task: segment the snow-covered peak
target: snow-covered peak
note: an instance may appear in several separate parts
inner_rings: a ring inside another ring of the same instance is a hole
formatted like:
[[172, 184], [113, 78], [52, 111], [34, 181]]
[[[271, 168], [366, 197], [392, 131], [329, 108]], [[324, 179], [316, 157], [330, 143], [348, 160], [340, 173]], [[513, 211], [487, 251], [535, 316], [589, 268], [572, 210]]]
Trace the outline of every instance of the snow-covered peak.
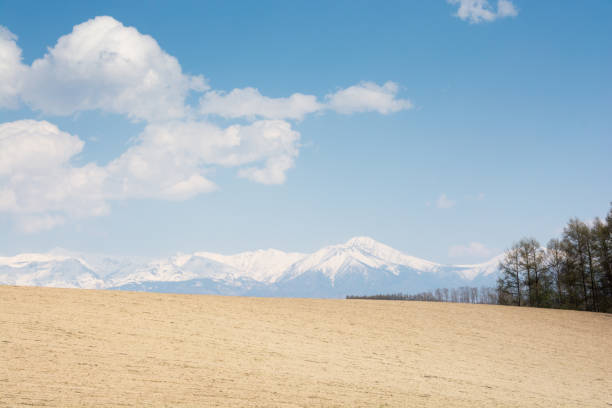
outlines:
[[0, 284], [5, 284], [25, 286], [75, 287], [84, 288], [102, 288], [104, 284], [103, 280], [81, 259], [64, 255], [25, 253], [9, 257], [0, 257]]
[[384, 260], [392, 264], [394, 264], [408, 267], [422, 271], [426, 271], [430, 272], [435, 270], [442, 265], [433, 262], [408, 255], [389, 246], [381, 243], [369, 237], [356, 237], [349, 240], [345, 245], [348, 247], [356, 248], [363, 252]]
[[296, 262], [286, 273], [286, 277], [294, 277], [309, 271], [318, 271], [329, 277], [333, 281], [338, 274], [348, 270], [355, 271], [361, 271], [366, 274], [368, 270], [377, 270], [390, 272], [398, 276], [401, 267], [411, 268], [419, 272], [435, 272], [441, 265], [425, 260], [410, 256], [368, 237], [355, 237], [343, 244], [328, 246]]
[[372, 237], [362, 236], [357, 236], [359, 237], [354, 237], [348, 240], [345, 244], [347, 246], [370, 248], [374, 247], [378, 245], [384, 245], [371, 238]]

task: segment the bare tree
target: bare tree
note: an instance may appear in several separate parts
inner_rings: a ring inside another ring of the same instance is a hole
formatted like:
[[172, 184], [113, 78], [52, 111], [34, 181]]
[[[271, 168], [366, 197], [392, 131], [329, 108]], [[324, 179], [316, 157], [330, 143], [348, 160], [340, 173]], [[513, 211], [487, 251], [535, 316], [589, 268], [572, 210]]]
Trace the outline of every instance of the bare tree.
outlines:
[[558, 239], [551, 239], [547, 245], [546, 262], [546, 266], [552, 278], [555, 289], [555, 305], [560, 308], [563, 303], [563, 291], [562, 286], [563, 276], [567, 270], [567, 257], [562, 244]]
[[[564, 228], [563, 238], [566, 250], [571, 261], [571, 266], [577, 271], [581, 285], [584, 305], [586, 309], [592, 309], [594, 302], [587, 288], [588, 264], [586, 246], [586, 237], [588, 233], [588, 226], [576, 218], [569, 220], [568, 225]], [[591, 297], [591, 305], [589, 305], [589, 297]]]
[[510, 249], [505, 252], [504, 259], [500, 262], [499, 266], [502, 276], [498, 282], [498, 288], [502, 295], [499, 297], [503, 299], [505, 294], [509, 295], [511, 299], [511, 303], [521, 306], [522, 293], [521, 292], [522, 283], [521, 274], [520, 249], [519, 245], [515, 243]]
[[474, 287], [470, 288], [470, 293], [471, 303], [477, 303], [478, 301], [478, 289], [477, 287]]
[[435, 297], [436, 301], [441, 301], [443, 300], [442, 296], [442, 292], [441, 289], [437, 288], [435, 291]]

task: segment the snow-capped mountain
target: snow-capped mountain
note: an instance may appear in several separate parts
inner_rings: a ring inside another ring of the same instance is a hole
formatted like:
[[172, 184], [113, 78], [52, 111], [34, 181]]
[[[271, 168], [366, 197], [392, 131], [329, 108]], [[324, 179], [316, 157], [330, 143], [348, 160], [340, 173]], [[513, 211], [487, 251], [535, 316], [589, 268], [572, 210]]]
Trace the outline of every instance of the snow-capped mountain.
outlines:
[[21, 254], [13, 257], [0, 257], [0, 284], [28, 286], [69, 287], [86, 288], [106, 288], [105, 282], [81, 259], [66, 256], [47, 254]]
[[285, 252], [273, 249], [246, 252], [233, 255], [224, 255], [207, 252], [198, 252], [156, 259], [106, 256], [74, 253], [58, 249], [47, 254], [22, 254], [11, 257], [0, 257], [0, 284], [88, 288], [98, 288], [185, 293], [205, 293], [262, 296], [341, 297], [349, 294], [363, 294], [400, 292], [411, 293], [445, 287], [472, 286], [493, 286], [497, 277], [498, 257], [482, 264], [470, 265], [444, 265], [413, 257], [367, 237], [356, 237], [342, 244], [329, 246], [309, 254]]
[[349, 272], [372, 270], [386, 271], [398, 276], [401, 266], [425, 272], [434, 272], [439, 269], [440, 265], [404, 254], [392, 248], [367, 237], [356, 237], [343, 244], [326, 247], [310, 255], [305, 256], [296, 262], [288, 269], [282, 278], [293, 278], [310, 271], [319, 271], [334, 282], [336, 275]]

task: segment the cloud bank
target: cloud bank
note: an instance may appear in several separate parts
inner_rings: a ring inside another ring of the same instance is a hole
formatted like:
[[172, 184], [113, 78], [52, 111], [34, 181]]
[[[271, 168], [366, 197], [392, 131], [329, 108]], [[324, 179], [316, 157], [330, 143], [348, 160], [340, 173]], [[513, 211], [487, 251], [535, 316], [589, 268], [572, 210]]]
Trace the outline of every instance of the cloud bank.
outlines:
[[[368, 81], [340, 89], [323, 97], [298, 93], [285, 97], [274, 98], [263, 95], [254, 87], [226, 91], [210, 89], [204, 76], [184, 73], [178, 60], [161, 49], [155, 39], [108, 16], [101, 16], [76, 25], [71, 32], [59, 38], [46, 54], [29, 65], [23, 65], [17, 37], [0, 25], [0, 108], [9, 109], [25, 106], [46, 116], [65, 116], [93, 110], [119, 114], [133, 121], [144, 123], [144, 129], [131, 147], [103, 167], [93, 162], [78, 166], [73, 163], [86, 144], [79, 136], [68, 134], [46, 120], [22, 120], [0, 124], [0, 212], [13, 214], [23, 232], [32, 232], [53, 228], [68, 220], [109, 214], [111, 201], [135, 198], [182, 200], [219, 188], [210, 178], [216, 167], [235, 168], [237, 176], [262, 184], [283, 184], [299, 153], [300, 138], [291, 121], [304, 120], [308, 115], [330, 111], [345, 114], [376, 112], [385, 115], [412, 108], [411, 102], [398, 97], [399, 85], [389, 81], [381, 86]], [[222, 127], [209, 120], [212, 115], [239, 122]], [[193, 92], [200, 95], [196, 104], [189, 105], [186, 100]]]

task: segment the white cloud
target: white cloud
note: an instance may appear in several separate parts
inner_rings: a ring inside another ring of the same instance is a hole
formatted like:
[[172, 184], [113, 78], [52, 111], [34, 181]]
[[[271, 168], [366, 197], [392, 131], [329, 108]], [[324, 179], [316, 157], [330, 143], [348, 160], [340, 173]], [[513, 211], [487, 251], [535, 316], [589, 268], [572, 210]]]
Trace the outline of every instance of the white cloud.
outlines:
[[456, 16], [463, 20], [474, 24], [484, 22], [491, 22], [503, 17], [514, 17], [518, 15], [518, 11], [511, 0], [497, 0], [497, 11], [490, 5], [488, 0], [447, 0], [449, 4], [459, 5]]
[[498, 0], [498, 9], [497, 13], [498, 17], [502, 18], [505, 17], [514, 17], [518, 15], [518, 11], [512, 2], [513, 1], [507, 0]]
[[0, 108], [5, 107], [12, 108], [18, 106], [18, 98], [21, 82], [25, 67], [21, 62], [21, 50], [16, 43], [17, 37], [4, 27], [0, 26]]
[[[390, 81], [381, 86], [370, 82], [363, 82], [326, 96], [323, 103], [316, 96], [296, 93], [284, 98], [269, 98], [254, 88], [235, 89], [228, 93], [212, 90], [203, 95], [198, 106], [187, 105], [186, 99], [191, 91], [204, 92], [208, 89], [203, 77], [184, 74], [178, 60], [162, 50], [154, 39], [109, 17], [97, 17], [76, 26], [30, 66], [21, 64], [21, 51], [12, 32], [0, 26], [0, 108], [15, 108], [22, 102], [45, 115], [71, 115], [82, 111], [97, 110], [119, 114], [131, 119], [145, 121], [144, 129], [131, 147], [103, 167], [92, 162], [80, 166], [74, 163], [86, 144], [80, 137], [62, 131], [55, 125], [46, 121], [24, 120], [0, 124], [0, 211], [14, 215], [20, 229], [29, 233], [52, 228], [71, 219], [109, 214], [112, 201], [140, 198], [182, 200], [219, 188], [210, 178], [218, 167], [234, 168], [237, 176], [264, 184], [283, 184], [299, 153], [300, 135], [287, 120], [300, 120], [311, 113], [332, 110], [345, 114], [370, 111], [386, 114], [413, 107], [409, 100], [397, 98], [398, 86]], [[230, 119], [247, 118], [250, 124], [231, 124], [223, 129], [202, 116], [215, 114]]]
[[28, 232], [51, 228], [62, 223], [66, 217], [76, 218], [105, 215], [109, 210], [109, 201], [136, 198], [154, 198], [172, 200], [183, 200], [198, 194], [216, 190], [216, 185], [206, 177], [208, 172], [219, 166], [237, 168], [238, 175], [263, 184], [279, 184], [285, 181], [286, 171], [292, 167], [299, 150], [299, 133], [293, 130], [288, 122], [277, 120], [258, 121], [246, 126], [237, 125], [221, 128], [207, 122], [179, 121], [151, 124], [146, 127], [135, 144], [116, 159], [103, 167], [90, 163], [80, 167], [73, 165], [72, 160], [82, 150], [84, 142], [76, 136], [63, 132], [47, 121], [23, 120], [0, 124], [0, 211], [15, 214], [22, 230]]
[[264, 96], [255, 88], [235, 89], [228, 93], [217, 91], [209, 91], [200, 99], [200, 114], [214, 114], [228, 118], [235, 118], [244, 117], [252, 119], [258, 118], [279, 119], [303, 119], [305, 115], [326, 110], [333, 110], [342, 114], [348, 114], [371, 111], [383, 114], [388, 114], [413, 108], [413, 104], [409, 100], [397, 98], [399, 87], [393, 82], [389, 81], [381, 86], [371, 82], [363, 82], [338, 91], [325, 96], [325, 103], [319, 102], [316, 96], [296, 93], [287, 98], [272, 98]]
[[381, 86], [371, 82], [364, 82], [338, 91], [332, 94], [326, 95], [327, 106], [331, 109], [343, 114], [372, 111], [384, 114], [388, 114], [404, 110], [411, 109], [413, 106], [409, 100], [396, 98], [399, 89], [396, 83], [389, 81]]
[[253, 161], [258, 161], [262, 164], [258, 166], [243, 167], [238, 173], [240, 177], [248, 178], [253, 181], [265, 184], [281, 184], [285, 182], [286, 178], [286, 171], [293, 167], [294, 161], [298, 154], [299, 133], [292, 130], [287, 122], [277, 121], [264, 121], [253, 124], [250, 128], [245, 129], [244, 133], [251, 146], [249, 151], [257, 153]]
[[471, 242], [467, 245], [454, 245], [450, 247], [449, 252], [449, 257], [467, 257], [465, 256], [484, 258], [488, 257], [492, 255], [492, 251], [483, 244], [478, 242]]
[[105, 170], [92, 163], [78, 168], [71, 164], [71, 159], [83, 149], [83, 142], [77, 137], [61, 131], [54, 125], [45, 121], [23, 120], [0, 124], [0, 211], [11, 213], [17, 215], [25, 231], [32, 232], [39, 228], [50, 228], [60, 223], [61, 214], [68, 214], [74, 217], [92, 216], [105, 214], [108, 210], [102, 192], [102, 187], [106, 177]]
[[[197, 121], [160, 123], [147, 126], [139, 138], [139, 142], [107, 166], [108, 171], [114, 184], [110, 187], [115, 197], [125, 198], [126, 196], [144, 198], [186, 199], [200, 193], [213, 191], [217, 186], [206, 178], [206, 173], [215, 166], [238, 167], [240, 175], [265, 184], [277, 184], [285, 181], [285, 171], [292, 167], [294, 160], [298, 153], [299, 133], [291, 129], [289, 122], [276, 121], [258, 121], [247, 126], [233, 125], [224, 129], [207, 122]], [[262, 162], [264, 167], [256, 167], [256, 171], [242, 167], [248, 165], [252, 166]], [[251, 172], [260, 176], [250, 176]]]
[[134, 27], [127, 27], [111, 17], [104, 16], [94, 18], [76, 26], [71, 33], [61, 37], [43, 58], [35, 60], [27, 71], [23, 85], [22, 98], [33, 108], [52, 115], [67, 115], [80, 111], [97, 109], [127, 115], [130, 119], [163, 120], [186, 116], [185, 98], [190, 90], [202, 90], [206, 88], [203, 77], [196, 77], [183, 74], [177, 59], [164, 52], [152, 37], [139, 33]]
[[77, 137], [61, 131], [54, 125], [46, 121], [22, 120], [18, 121], [0, 124], [0, 176], [10, 176], [20, 172], [35, 174], [50, 168], [60, 167], [73, 156], [81, 151], [84, 143]]
[[269, 119], [294, 119], [301, 120], [306, 115], [321, 110], [322, 106], [317, 100], [316, 96], [296, 93], [286, 98], [272, 98], [264, 96], [255, 88], [246, 88], [242, 89], [235, 89], [228, 93], [217, 91], [211, 91], [204, 94], [200, 101], [200, 112], [203, 114], [215, 114], [227, 118], [237, 118], [241, 117], [254, 118], [259, 117]]
[[447, 209], [453, 207], [456, 203], [455, 201], [451, 200], [443, 193], [443, 195], [442, 193], [438, 199], [437, 198], [436, 205], [437, 207], [443, 209]]

